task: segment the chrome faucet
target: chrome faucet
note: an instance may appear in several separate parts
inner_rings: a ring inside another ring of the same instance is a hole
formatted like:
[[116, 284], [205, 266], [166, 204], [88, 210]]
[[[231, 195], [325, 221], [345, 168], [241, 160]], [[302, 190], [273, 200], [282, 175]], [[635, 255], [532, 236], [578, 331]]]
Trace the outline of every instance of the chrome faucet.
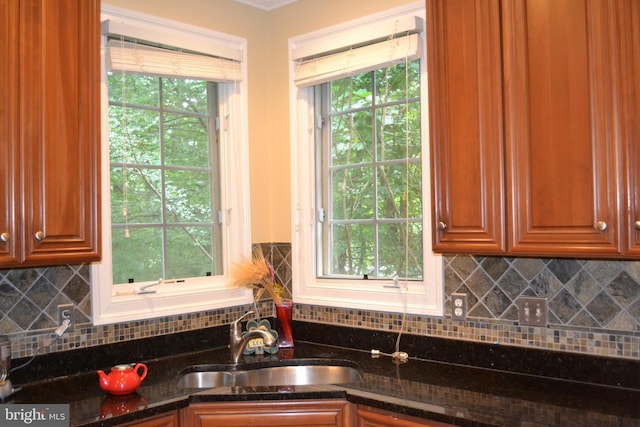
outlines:
[[276, 345], [276, 341], [270, 333], [264, 330], [260, 329], [251, 330], [242, 337], [242, 329], [240, 323], [244, 318], [251, 314], [254, 314], [254, 311], [249, 311], [230, 324], [230, 349], [232, 361], [235, 365], [238, 363], [245, 348], [249, 341], [256, 338], [262, 338], [263, 342], [266, 347], [270, 347]]

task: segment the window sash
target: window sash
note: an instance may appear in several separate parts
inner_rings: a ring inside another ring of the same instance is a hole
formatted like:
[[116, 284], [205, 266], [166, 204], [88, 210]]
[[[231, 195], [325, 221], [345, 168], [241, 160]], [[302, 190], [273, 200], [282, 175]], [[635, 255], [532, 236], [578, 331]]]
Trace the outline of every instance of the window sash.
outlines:
[[[208, 166], [182, 165], [174, 165], [166, 163], [166, 137], [165, 132], [158, 132], [159, 143], [158, 148], [159, 164], [131, 163], [128, 159], [112, 160], [110, 167], [128, 169], [128, 175], [132, 175], [133, 171], [158, 171], [162, 177], [158, 185], [160, 207], [160, 212], [170, 212], [169, 202], [166, 197], [167, 184], [165, 175], [171, 172], [197, 172], [206, 174], [209, 180], [211, 217], [206, 221], [201, 218], [197, 221], [170, 221], [163, 213], [157, 221], [130, 223], [123, 218], [119, 221], [111, 220], [112, 236], [129, 229], [134, 233], [136, 229], [158, 230], [162, 236], [157, 242], [150, 242], [151, 247], [156, 243], [160, 243], [162, 258], [162, 273], [158, 276], [168, 280], [186, 278], [175, 274], [169, 274], [170, 255], [168, 233], [172, 230], [193, 227], [206, 227], [210, 229], [212, 238], [211, 245], [212, 263], [202, 272], [217, 275], [222, 273], [222, 236], [221, 225], [217, 219], [217, 214], [220, 210], [219, 156], [217, 148], [218, 142], [218, 136], [215, 124], [218, 113], [217, 84], [211, 82], [207, 83], [207, 100], [208, 106], [206, 114], [172, 110], [165, 107], [165, 97], [162, 78], [156, 81], [159, 95], [158, 104], [154, 106], [141, 106], [127, 103], [126, 98], [118, 101], [109, 101], [109, 108], [114, 107], [152, 112], [157, 115], [161, 129], [164, 128], [167, 114], [185, 117], [193, 117], [198, 116], [207, 119], [207, 136], [209, 157]], [[129, 274], [125, 277], [134, 279], [138, 282], [142, 279]], [[114, 285], [121, 285], [127, 281], [118, 281], [114, 278]], [[135, 200], [129, 200], [129, 207], [135, 204]], [[112, 240], [112, 253], [117, 250]], [[137, 150], [129, 148], [134, 154]], [[148, 273], [146, 280], [150, 280]]]
[[[350, 114], [356, 110], [331, 111], [332, 97], [331, 82], [314, 87], [316, 105], [323, 120], [321, 128], [316, 127], [316, 152], [320, 159], [316, 173], [316, 181], [317, 202], [323, 213], [322, 218], [317, 221], [318, 232], [317, 247], [318, 254], [322, 254], [318, 259], [317, 273], [319, 278], [343, 277], [348, 278], [362, 278], [365, 273], [369, 279], [387, 277], [381, 273], [381, 267], [389, 267], [380, 264], [381, 252], [379, 239], [381, 228], [393, 224], [408, 227], [412, 224], [423, 224], [423, 215], [416, 217], [380, 217], [378, 206], [382, 190], [377, 185], [377, 177], [380, 167], [408, 167], [413, 164], [421, 168], [422, 157], [400, 157], [384, 160], [378, 158], [380, 140], [378, 136], [377, 112], [395, 105], [409, 106], [421, 102], [419, 97], [406, 98], [402, 101], [374, 102], [370, 105], [357, 107], [358, 112], [370, 112], [373, 122], [371, 139], [373, 158], [366, 161], [356, 158], [350, 163], [333, 165], [331, 146], [333, 146], [332, 123], [335, 118]], [[375, 200], [372, 216], [368, 218], [335, 218], [332, 205], [334, 198], [332, 181], [335, 173], [344, 170], [355, 170], [357, 169], [371, 169], [373, 174], [372, 192]], [[349, 274], [335, 272], [333, 263], [336, 240], [334, 226], [372, 226], [374, 237], [371, 242], [373, 246], [373, 269], [369, 271]], [[419, 279], [413, 274], [407, 274], [406, 265], [405, 270], [395, 272], [396, 276], [412, 280]], [[373, 89], [372, 98], [376, 99], [378, 95], [374, 76], [372, 82]], [[410, 246], [412, 242], [404, 242]], [[387, 68], [383, 66], [378, 69]]]

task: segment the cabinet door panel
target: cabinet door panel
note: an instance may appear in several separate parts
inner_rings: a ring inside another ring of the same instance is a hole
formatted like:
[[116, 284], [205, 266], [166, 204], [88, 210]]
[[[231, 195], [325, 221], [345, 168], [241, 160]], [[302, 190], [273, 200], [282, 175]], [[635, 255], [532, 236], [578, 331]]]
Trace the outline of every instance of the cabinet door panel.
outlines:
[[437, 421], [419, 419], [391, 412], [371, 408], [363, 406], [358, 406], [357, 411], [357, 427], [452, 427], [454, 425]]
[[12, 0], [0, 0], [0, 48], [3, 53], [3, 59], [0, 63], [0, 94], [0, 264], [18, 263], [17, 243], [19, 239], [16, 234], [19, 229], [17, 210], [19, 201], [19, 193], [15, 190], [18, 173], [18, 154], [17, 150], [18, 138], [18, 95], [15, 82], [18, 78], [18, 53], [17, 48], [19, 11], [16, 2]]
[[184, 409], [182, 413], [182, 425], [205, 427], [243, 427], [248, 426], [265, 427], [339, 427], [351, 425], [351, 412], [349, 404], [341, 400], [328, 400], [288, 401], [268, 401], [217, 403], [195, 403]]
[[179, 427], [179, 417], [177, 411], [168, 413], [155, 416], [143, 420], [122, 424], [121, 427]]
[[434, 250], [441, 252], [501, 253], [505, 251], [504, 224], [502, 101], [499, 2], [492, 0], [434, 0], [427, 2], [429, 82], [429, 97], [432, 179], [432, 203], [434, 226], [433, 238]]
[[620, 215], [618, 192], [621, 184], [621, 174], [616, 166], [617, 150], [618, 118], [615, 114], [616, 88], [610, 83], [617, 82], [614, 2], [603, 0], [547, 0], [533, 1], [518, 0], [503, 3], [505, 106], [508, 210], [511, 223], [509, 241], [511, 254], [585, 255], [594, 254], [615, 256], [622, 251], [619, 237]]
[[[20, 85], [21, 97], [22, 158], [21, 165], [24, 175], [24, 263], [29, 264], [59, 263], [98, 259], [98, 211], [99, 95], [99, 1], [65, 0], [53, 2], [42, 0], [29, 0], [21, 3], [20, 55], [22, 68]], [[43, 238], [39, 240], [35, 238], [37, 232], [42, 232]]]
[[628, 237], [626, 246], [627, 254], [636, 257], [640, 257], [640, 77], [640, 25], [640, 3], [635, 0], [622, 0], [617, 2], [620, 22], [620, 37], [623, 55], [622, 79], [622, 96], [624, 116], [623, 135], [625, 143], [626, 170], [628, 178], [627, 182], [626, 217], [627, 222], [626, 233]]

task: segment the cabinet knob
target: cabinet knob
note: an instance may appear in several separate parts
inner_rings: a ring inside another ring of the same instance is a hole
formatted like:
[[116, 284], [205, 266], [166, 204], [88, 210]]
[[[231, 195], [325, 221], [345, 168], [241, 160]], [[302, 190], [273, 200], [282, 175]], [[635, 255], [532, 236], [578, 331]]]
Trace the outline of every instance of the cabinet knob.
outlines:
[[640, 220], [636, 220], [635, 223], [635, 229], [639, 231], [640, 231]]
[[598, 221], [596, 224], [596, 229], [599, 231], [605, 231], [607, 228], [607, 223], [604, 221]]
[[41, 241], [46, 237], [42, 231], [37, 231], [34, 236], [36, 240]]
[[[10, 237], [9, 233], [5, 232], [4, 232], [0, 234], [0, 241], [4, 242], [8, 242], [10, 238]], [[638, 225], [637, 223], [636, 225]]]
[[446, 222], [440, 221], [439, 220], [437, 228], [442, 231], [446, 230], [447, 226]]

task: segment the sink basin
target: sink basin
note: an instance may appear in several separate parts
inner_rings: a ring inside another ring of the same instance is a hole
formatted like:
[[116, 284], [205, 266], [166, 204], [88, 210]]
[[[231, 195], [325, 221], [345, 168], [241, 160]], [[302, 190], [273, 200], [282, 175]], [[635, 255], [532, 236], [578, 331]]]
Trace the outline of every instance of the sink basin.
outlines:
[[179, 375], [178, 388], [210, 388], [228, 386], [234, 385], [234, 372], [218, 371], [197, 371]]
[[345, 360], [313, 359], [294, 359], [271, 362], [240, 365], [198, 365], [187, 368], [179, 374], [178, 387], [183, 388], [207, 388], [240, 386], [247, 387], [299, 385], [346, 384], [359, 382], [362, 378], [358, 364]]

